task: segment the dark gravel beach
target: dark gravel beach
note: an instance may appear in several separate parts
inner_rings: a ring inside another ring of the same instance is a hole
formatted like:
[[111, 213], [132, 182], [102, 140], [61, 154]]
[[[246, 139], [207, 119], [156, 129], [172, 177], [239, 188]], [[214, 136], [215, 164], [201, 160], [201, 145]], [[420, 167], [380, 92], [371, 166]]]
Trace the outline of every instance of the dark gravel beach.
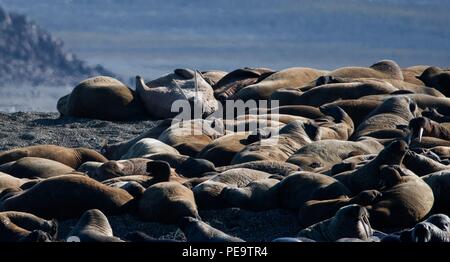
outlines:
[[[117, 122], [75, 118], [68, 118], [60, 119], [57, 113], [20, 113], [9, 114], [0, 113], [0, 150], [2, 151], [14, 148], [43, 144], [52, 144], [70, 147], [86, 147], [99, 150], [105, 140], [111, 143], [127, 140], [140, 134], [157, 123], [156, 121]], [[295, 213], [285, 210], [274, 210], [262, 212], [253, 212], [236, 208], [208, 211], [200, 211], [201, 218], [213, 226], [225, 232], [248, 241], [270, 241], [275, 238], [285, 236], [295, 236], [300, 229]], [[177, 233], [178, 226], [144, 222], [130, 215], [109, 217], [115, 236], [122, 237], [130, 232], [138, 230], [146, 233], [151, 236], [162, 239], [183, 239], [182, 233]], [[66, 221], [60, 221], [59, 239], [64, 239], [76, 223], [76, 218]]]

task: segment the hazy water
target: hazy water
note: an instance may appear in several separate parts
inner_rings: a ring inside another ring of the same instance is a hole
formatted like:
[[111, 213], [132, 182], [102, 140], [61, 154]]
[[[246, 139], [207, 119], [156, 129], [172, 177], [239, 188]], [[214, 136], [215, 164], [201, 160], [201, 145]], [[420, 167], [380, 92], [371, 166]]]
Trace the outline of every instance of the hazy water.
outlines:
[[124, 80], [139, 74], [149, 80], [180, 67], [197, 68], [201, 70], [218, 69], [228, 71], [245, 66], [261, 66], [279, 69], [294, 66], [307, 66], [324, 69], [331, 69], [346, 65], [357, 65], [366, 66], [385, 58], [394, 59], [402, 66], [425, 64], [448, 67], [450, 62], [450, 0], [339, 0], [263, 0], [198, 0], [192, 1], [174, 0], [0, 0], [0, 4], [9, 10], [22, 12], [65, 41], [67, 49], [73, 51], [91, 64], [99, 63], [121, 75]]

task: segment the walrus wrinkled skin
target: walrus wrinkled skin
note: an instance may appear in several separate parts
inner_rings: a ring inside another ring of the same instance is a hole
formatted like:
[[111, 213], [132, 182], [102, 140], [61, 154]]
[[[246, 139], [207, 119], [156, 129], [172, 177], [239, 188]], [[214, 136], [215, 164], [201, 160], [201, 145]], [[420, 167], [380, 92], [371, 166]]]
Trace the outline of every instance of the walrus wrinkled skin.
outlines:
[[200, 117], [206, 116], [211, 114], [218, 109], [219, 105], [217, 100], [214, 97], [214, 92], [212, 88], [199, 73], [189, 69], [177, 69], [172, 73], [146, 83], [140, 76], [136, 76], [136, 92], [143, 103], [149, 115], [157, 119], [162, 119], [174, 117], [179, 114], [178, 108], [172, 108], [174, 102], [178, 100], [197, 104], [202, 110]]
[[286, 177], [279, 183], [275, 186], [278, 191], [281, 206], [288, 209], [297, 210], [307, 201], [313, 199], [321, 200], [326, 199], [330, 199], [342, 197], [350, 195], [350, 191], [345, 186], [335, 179], [325, 175], [307, 172], [297, 172]]
[[31, 178], [29, 179], [38, 178], [47, 178], [63, 174], [67, 174], [75, 171], [73, 168], [59, 162], [48, 159], [43, 158], [29, 157], [24, 157], [8, 165], [10, 163], [6, 163], [7, 167], [3, 169], [0, 165], [0, 169], [7, 173], [15, 177], [20, 178]]
[[346, 196], [343, 196], [335, 199], [319, 200], [309, 200], [300, 208], [299, 213], [299, 222], [301, 226], [306, 227], [314, 224], [329, 218], [333, 217], [339, 209], [343, 207], [348, 205], [357, 204], [361, 206], [366, 206], [371, 204], [378, 198], [382, 196], [382, 193], [376, 190], [367, 190], [361, 192], [355, 196], [350, 198]]
[[181, 230], [182, 230], [186, 237], [188, 242], [244, 242], [242, 239], [229, 235], [213, 227], [198, 219], [191, 217], [185, 217], [179, 221], [179, 226]]
[[435, 198], [433, 210], [434, 213], [439, 213], [450, 214], [450, 173], [449, 169], [444, 171], [441, 171], [433, 173], [427, 175], [422, 177], [422, 178], [431, 188], [433, 192]]
[[334, 70], [327, 74], [327, 76], [339, 77], [358, 78], [368, 78], [389, 79], [393, 79], [404, 80], [403, 73], [402, 75], [402, 70], [396, 62], [391, 60], [382, 60], [372, 65], [368, 68], [364, 67], [345, 67]]
[[109, 120], [127, 121], [146, 117], [145, 109], [142, 103], [137, 97], [135, 92], [120, 81], [110, 77], [102, 76], [97, 76], [83, 81], [76, 86], [69, 95], [60, 98], [57, 104], [57, 108], [61, 116], [82, 117]]
[[269, 98], [276, 90], [284, 88], [297, 88], [325, 74], [326, 72], [310, 68], [298, 67], [292, 67], [294, 68], [289, 68], [276, 72], [265, 78], [261, 81], [252, 85], [249, 85], [243, 88], [236, 93], [233, 98], [238, 99], [245, 101], [252, 100], [258, 101], [259, 100], [265, 100]]
[[114, 237], [112, 228], [111, 227], [106, 216], [98, 209], [92, 209], [84, 212], [83, 214], [75, 226], [68, 235], [66, 239], [67, 242], [75, 241], [78, 242], [124, 242], [120, 238]]
[[118, 177], [129, 176], [140, 176], [138, 175], [144, 176], [148, 174], [146, 170], [147, 168], [147, 163], [151, 161], [147, 159], [141, 158], [136, 158], [132, 159], [115, 161], [109, 161], [101, 165], [88, 173], [89, 177], [101, 182], [110, 179]]
[[[365, 120], [358, 126], [352, 136], [352, 140], [355, 140], [363, 136], [367, 136], [377, 138], [397, 138], [396, 131], [400, 125], [407, 127], [411, 119], [413, 119], [418, 113], [418, 106], [414, 101], [406, 97], [392, 97], [385, 101], [367, 116]], [[380, 130], [385, 130], [386, 136], [377, 136]], [[392, 129], [392, 135], [387, 134]]]
[[256, 170], [245, 168], [237, 168], [235, 169], [228, 170], [216, 175], [205, 181], [195, 186], [193, 189], [196, 201], [200, 209], [217, 209], [225, 207], [229, 207], [229, 203], [223, 199], [222, 190], [228, 187], [243, 188], [249, 185], [251, 182], [269, 178], [271, 174]]
[[279, 207], [279, 201], [278, 196], [279, 194], [275, 185], [279, 183], [280, 181], [276, 179], [269, 178], [265, 179], [256, 180], [250, 183], [245, 187], [241, 188], [235, 187], [225, 187], [221, 193], [222, 197], [230, 206], [235, 207], [258, 211], [265, 210], [274, 209]]
[[297, 165], [303, 170], [308, 171], [313, 171], [320, 168], [321, 169], [327, 168], [339, 163], [350, 156], [372, 154], [379, 153], [383, 148], [383, 146], [375, 140], [368, 138], [357, 142], [336, 140], [331, 139], [329, 140], [315, 141], [308, 144], [299, 149], [296, 153], [289, 158], [287, 162]]
[[169, 224], [177, 223], [182, 217], [189, 216], [199, 218], [196, 204], [193, 192], [188, 188], [176, 182], [161, 182], [149, 187], [144, 193], [139, 202], [139, 206], [138, 211], [140, 218], [144, 219], [148, 221], [152, 221]]
[[360, 192], [365, 190], [376, 189], [380, 182], [379, 170], [382, 165], [400, 165], [406, 152], [408, 148], [407, 144], [402, 140], [397, 140], [390, 144], [377, 155], [377, 157], [358, 169], [340, 173], [334, 176], [335, 180], [336, 179], [346, 186], [354, 195]]
[[366, 208], [355, 204], [354, 205], [350, 205], [340, 208], [332, 218], [325, 220], [300, 231], [297, 237], [305, 237], [320, 242], [332, 242], [344, 238], [357, 238], [363, 240], [369, 239], [374, 233], [369, 221], [369, 214]]
[[[10, 212], [0, 212], [0, 242], [30, 242], [35, 237], [30, 234], [42, 235], [45, 238], [41, 241], [38, 237], [35, 242], [40, 242], [45, 242], [53, 240], [56, 236], [58, 225], [56, 221], [52, 220], [46, 220], [33, 215], [28, 213], [20, 212], [8, 211]], [[37, 231], [41, 231], [41, 233], [35, 232]]]
[[260, 171], [265, 172], [271, 174], [283, 176], [287, 176], [293, 173], [302, 170], [298, 166], [293, 164], [279, 161], [263, 160], [259, 161], [252, 161], [234, 165], [230, 165], [216, 168], [216, 172], [222, 172], [233, 169], [240, 168], [246, 168]]
[[381, 196], [376, 198], [372, 204], [367, 206], [370, 216], [370, 221], [374, 228], [378, 229], [384, 232], [389, 232], [410, 227], [422, 220], [432, 209], [434, 201], [434, 197], [432, 189], [420, 178], [415, 175], [409, 175], [399, 166], [382, 166], [380, 172], [381, 184], [385, 186], [380, 189]]
[[45, 218], [71, 218], [80, 216], [86, 210], [97, 208], [108, 214], [115, 214], [122, 213], [129, 210], [132, 203], [133, 197], [127, 191], [117, 188], [109, 187], [88, 177], [77, 175], [64, 175], [46, 179], [23, 191], [19, 190], [2, 198], [0, 204], [0, 211], [18, 211], [27, 212]]
[[93, 150], [84, 148], [69, 148], [53, 145], [38, 145], [36, 146], [32, 146], [8, 150], [0, 153], [0, 164], [4, 164], [9, 162], [16, 161], [22, 158], [27, 157], [37, 157], [46, 159], [53, 160], [66, 165], [76, 170], [82, 163], [90, 161], [101, 162], [106, 162], [107, 159], [97, 152]]

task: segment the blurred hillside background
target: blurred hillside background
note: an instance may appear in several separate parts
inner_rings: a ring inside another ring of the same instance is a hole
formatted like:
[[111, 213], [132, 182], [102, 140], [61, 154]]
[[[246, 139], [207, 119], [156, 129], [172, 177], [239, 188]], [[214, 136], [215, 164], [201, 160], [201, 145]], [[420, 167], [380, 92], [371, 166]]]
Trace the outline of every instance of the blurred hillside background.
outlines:
[[[446, 0], [230, 0], [125, 0], [0, 0], [0, 5], [6, 12], [24, 14], [27, 21], [35, 23], [42, 31], [25, 30], [25, 36], [18, 37], [14, 46], [20, 46], [24, 38], [48, 35], [35, 43], [46, 43], [48, 50], [39, 44], [25, 47], [32, 50], [34, 59], [27, 59], [27, 53], [11, 57], [19, 61], [7, 61], [9, 50], [1, 50], [7, 38], [5, 26], [0, 24], [0, 30], [5, 30], [0, 36], [0, 74], [4, 63], [8, 66], [0, 76], [0, 111], [34, 110], [41, 111], [56, 111], [56, 99], [70, 91], [74, 84], [86, 77], [100, 73], [114, 75], [131, 85], [130, 79], [139, 73], [149, 80], [181, 67], [197, 68], [201, 70], [218, 69], [227, 71], [246, 66], [261, 66], [279, 69], [295, 66], [306, 66], [324, 69], [331, 69], [348, 65], [368, 66], [376, 61], [387, 58], [395, 60], [403, 67], [420, 64], [426, 64], [446, 67], [450, 66], [450, 1]], [[23, 63], [33, 63], [28, 71], [24, 69]], [[49, 56], [43, 55], [46, 51], [54, 54]], [[13, 70], [16, 74], [10, 74], [7, 70]]]

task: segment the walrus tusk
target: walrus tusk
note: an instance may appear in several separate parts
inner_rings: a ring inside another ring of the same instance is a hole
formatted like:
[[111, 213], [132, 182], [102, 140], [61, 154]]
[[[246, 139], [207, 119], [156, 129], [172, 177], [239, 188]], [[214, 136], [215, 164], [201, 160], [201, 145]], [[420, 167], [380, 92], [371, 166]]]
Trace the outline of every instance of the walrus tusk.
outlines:
[[419, 136], [418, 134], [419, 142], [421, 142], [423, 134], [424, 128], [420, 128], [419, 131]]

